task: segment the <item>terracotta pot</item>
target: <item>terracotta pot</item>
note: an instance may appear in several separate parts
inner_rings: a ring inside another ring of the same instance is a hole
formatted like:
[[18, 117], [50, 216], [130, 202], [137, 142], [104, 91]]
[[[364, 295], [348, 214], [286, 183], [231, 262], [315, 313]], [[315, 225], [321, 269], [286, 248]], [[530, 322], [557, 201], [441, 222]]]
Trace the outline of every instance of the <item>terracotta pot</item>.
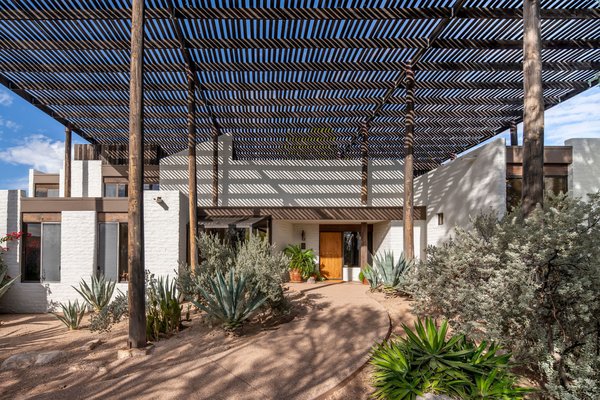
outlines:
[[300, 270], [296, 269], [292, 269], [289, 271], [290, 277], [290, 282], [296, 283], [300, 283], [303, 282], [302, 277]]

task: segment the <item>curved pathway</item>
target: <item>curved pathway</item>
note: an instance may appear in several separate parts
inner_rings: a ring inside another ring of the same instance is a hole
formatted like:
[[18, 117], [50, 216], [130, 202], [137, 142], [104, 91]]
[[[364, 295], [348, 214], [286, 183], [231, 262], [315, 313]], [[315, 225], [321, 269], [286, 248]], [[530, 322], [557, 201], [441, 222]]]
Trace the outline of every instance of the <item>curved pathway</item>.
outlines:
[[[283, 325], [278, 329], [245, 344], [217, 354], [178, 363], [176, 358], [169, 363], [156, 365], [153, 371], [137, 372], [86, 385], [69, 388], [58, 393], [48, 393], [42, 398], [53, 398], [60, 393], [61, 398], [76, 398], [211, 399], [314, 399], [334, 389], [367, 362], [370, 349], [375, 342], [381, 342], [388, 334], [390, 325], [387, 311], [367, 294], [368, 287], [359, 284], [345, 283], [330, 285], [312, 285], [292, 286], [296, 289], [306, 289], [305, 298], [314, 303], [313, 311], [304, 317]], [[156, 355], [151, 355], [146, 362], [152, 363]]]

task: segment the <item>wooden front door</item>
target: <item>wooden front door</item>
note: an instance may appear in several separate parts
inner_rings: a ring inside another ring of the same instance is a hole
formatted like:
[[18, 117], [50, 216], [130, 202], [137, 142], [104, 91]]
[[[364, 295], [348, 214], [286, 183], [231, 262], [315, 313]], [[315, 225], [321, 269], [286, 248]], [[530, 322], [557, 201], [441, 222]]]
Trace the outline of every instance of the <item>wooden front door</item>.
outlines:
[[319, 253], [320, 261], [320, 271], [322, 275], [328, 279], [342, 279], [342, 269], [343, 261], [342, 232], [320, 232], [320, 240]]

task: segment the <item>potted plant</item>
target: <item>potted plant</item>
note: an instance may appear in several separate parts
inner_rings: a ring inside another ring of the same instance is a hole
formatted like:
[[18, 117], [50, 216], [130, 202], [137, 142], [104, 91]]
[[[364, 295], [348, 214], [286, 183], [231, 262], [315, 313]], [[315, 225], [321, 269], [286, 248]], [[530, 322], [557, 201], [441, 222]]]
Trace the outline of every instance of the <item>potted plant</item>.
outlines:
[[289, 267], [290, 273], [290, 282], [301, 282], [305, 279], [309, 278], [315, 271], [315, 255], [313, 249], [303, 249], [298, 245], [288, 245], [284, 250], [285, 254], [290, 258], [290, 263]]

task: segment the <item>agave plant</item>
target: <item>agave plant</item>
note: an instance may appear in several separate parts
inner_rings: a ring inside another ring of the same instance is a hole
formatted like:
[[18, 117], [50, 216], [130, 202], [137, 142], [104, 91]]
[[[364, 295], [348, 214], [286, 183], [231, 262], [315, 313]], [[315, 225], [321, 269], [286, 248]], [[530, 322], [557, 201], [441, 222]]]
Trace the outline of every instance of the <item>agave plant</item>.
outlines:
[[359, 275], [359, 278], [362, 282], [365, 278], [369, 284], [371, 289], [373, 290], [378, 288], [381, 284], [381, 282], [377, 273], [370, 265], [366, 265], [361, 271]]
[[80, 304], [77, 299], [73, 304], [69, 299], [68, 304], [61, 303], [60, 305], [62, 309], [62, 315], [58, 314], [53, 314], [70, 330], [74, 330], [78, 329], [86, 310], [85, 304]]
[[102, 274], [99, 278], [93, 275], [91, 277], [91, 285], [90, 287], [84, 279], [79, 284], [79, 289], [73, 287], [83, 298], [86, 302], [95, 312], [99, 312], [109, 304], [115, 288], [116, 282], [110, 280], [106, 280]]
[[379, 275], [381, 283], [385, 288], [398, 289], [404, 281], [404, 277], [407, 271], [411, 268], [412, 264], [409, 260], [405, 258], [403, 254], [395, 262], [393, 252], [389, 251], [385, 251], [382, 255], [376, 255], [374, 258], [374, 270]]
[[157, 340], [160, 334], [169, 334], [179, 330], [181, 323], [181, 317], [182, 307], [179, 302], [179, 294], [176, 285], [177, 283], [175, 279], [171, 280], [167, 277], [160, 277], [157, 279], [150, 275], [147, 282], [147, 301], [146, 306], [147, 320], [147, 333], [149, 337]]
[[259, 308], [268, 299], [255, 288], [251, 293], [246, 287], [246, 278], [242, 275], [236, 276], [233, 270], [230, 270], [227, 279], [221, 271], [217, 271], [216, 276], [210, 281], [211, 293], [200, 288], [204, 303], [193, 301], [196, 306], [204, 311], [211, 317], [221, 322], [226, 330], [235, 330]]
[[0, 258], [0, 298], [6, 293], [11, 286], [18, 278], [18, 276], [14, 278], [11, 279], [7, 277], [8, 267], [2, 263], [2, 261]]

